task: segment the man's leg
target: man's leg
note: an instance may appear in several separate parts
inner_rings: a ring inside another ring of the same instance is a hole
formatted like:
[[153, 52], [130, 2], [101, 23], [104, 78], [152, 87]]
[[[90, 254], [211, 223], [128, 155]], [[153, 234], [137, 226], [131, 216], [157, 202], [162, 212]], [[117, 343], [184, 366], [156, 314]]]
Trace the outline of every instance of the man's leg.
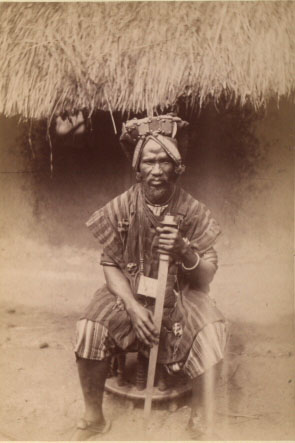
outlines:
[[72, 441], [80, 441], [86, 440], [90, 437], [101, 432], [104, 428], [106, 423], [103, 415], [102, 406], [104, 387], [108, 371], [108, 361], [104, 360], [100, 361], [81, 358], [77, 356], [77, 364], [80, 381], [85, 404], [85, 412], [83, 417], [78, 424], [77, 428], [71, 438]]
[[84, 416], [85, 420], [98, 423], [103, 423], [104, 421], [102, 407], [102, 403], [105, 383], [108, 372], [108, 360], [106, 359], [101, 361], [95, 360], [85, 359], [77, 357], [77, 364], [79, 376], [85, 404], [85, 414]]
[[209, 324], [202, 329], [195, 339], [188, 358], [184, 367], [188, 374], [192, 379], [192, 404], [191, 415], [188, 426], [191, 429], [197, 432], [199, 427], [200, 434], [207, 429], [208, 433], [213, 430], [213, 415], [216, 391], [217, 382], [224, 355], [226, 340], [226, 332], [224, 323], [220, 322]]
[[201, 375], [192, 380], [192, 393], [191, 410], [191, 414], [189, 422], [189, 427], [193, 427], [198, 426], [202, 427], [200, 422], [203, 422], [204, 426], [206, 423], [210, 430], [212, 423], [212, 416], [214, 408], [215, 397], [216, 391], [216, 387], [220, 369], [222, 362], [217, 363], [219, 364], [213, 366]]

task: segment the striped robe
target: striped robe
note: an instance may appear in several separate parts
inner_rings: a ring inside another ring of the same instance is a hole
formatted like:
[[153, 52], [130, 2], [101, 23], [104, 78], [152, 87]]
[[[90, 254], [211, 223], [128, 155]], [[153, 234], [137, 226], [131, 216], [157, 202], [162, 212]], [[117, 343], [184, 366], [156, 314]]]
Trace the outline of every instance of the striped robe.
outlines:
[[[103, 246], [102, 265], [119, 267], [129, 281], [135, 298], [148, 309], [153, 310], [154, 304], [151, 298], [136, 295], [140, 272], [140, 247], [142, 247], [144, 263], [144, 276], [157, 278], [159, 259], [156, 228], [167, 213], [174, 215], [182, 236], [188, 240], [191, 248], [203, 258], [209, 260], [217, 266], [217, 257], [213, 246], [220, 230], [207, 207], [178, 186], [171, 200], [160, 216], [155, 216], [145, 203], [140, 183], [136, 184], [93, 214], [87, 223], [88, 227]], [[192, 287], [187, 274], [176, 260], [170, 261], [159, 350], [158, 362], [171, 366], [180, 363], [186, 367], [191, 374], [195, 375], [193, 366], [202, 365], [202, 361], [195, 364], [189, 356], [200, 354], [205, 342], [210, 347], [210, 339], [219, 343], [214, 347], [211, 362], [215, 363], [222, 358], [225, 336], [223, 327], [224, 318], [208, 294], [210, 287], [199, 285]], [[110, 293], [105, 285], [97, 291], [81, 317], [80, 330], [76, 350], [78, 355], [87, 358], [103, 358], [110, 349], [127, 351], [139, 350], [148, 357], [149, 349], [137, 341], [130, 319], [121, 299]], [[211, 333], [213, 325], [215, 325], [215, 335]], [[87, 328], [93, 332], [87, 337]], [[85, 353], [86, 340], [89, 352]], [[208, 347], [207, 357], [211, 354]]]

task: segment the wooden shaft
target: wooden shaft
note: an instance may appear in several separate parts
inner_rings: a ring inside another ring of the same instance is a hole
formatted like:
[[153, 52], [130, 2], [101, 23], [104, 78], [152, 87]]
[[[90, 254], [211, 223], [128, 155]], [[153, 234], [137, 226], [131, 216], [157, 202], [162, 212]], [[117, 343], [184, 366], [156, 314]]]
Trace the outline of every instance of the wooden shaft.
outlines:
[[[159, 266], [158, 275], [157, 290], [154, 314], [154, 323], [158, 331], [160, 332], [161, 328], [164, 304], [166, 289], [169, 265], [169, 254], [160, 254]], [[152, 399], [155, 376], [159, 344], [154, 345], [150, 351], [148, 371], [145, 401], [144, 408], [144, 417], [146, 425], [151, 412]], [[162, 226], [172, 226], [176, 227], [177, 223], [175, 222], [174, 217], [170, 215], [166, 215], [162, 223]]]
[[[161, 327], [163, 312], [164, 303], [166, 288], [168, 272], [169, 262], [169, 256], [164, 254], [160, 254], [160, 258], [158, 276], [157, 292], [157, 296], [155, 305], [154, 318], [154, 323], [158, 331], [160, 331]], [[159, 346], [158, 344], [154, 344], [150, 351], [148, 371], [147, 380], [146, 393], [144, 407], [144, 417], [147, 421], [151, 412], [152, 399], [154, 382], [156, 369], [157, 359]]]

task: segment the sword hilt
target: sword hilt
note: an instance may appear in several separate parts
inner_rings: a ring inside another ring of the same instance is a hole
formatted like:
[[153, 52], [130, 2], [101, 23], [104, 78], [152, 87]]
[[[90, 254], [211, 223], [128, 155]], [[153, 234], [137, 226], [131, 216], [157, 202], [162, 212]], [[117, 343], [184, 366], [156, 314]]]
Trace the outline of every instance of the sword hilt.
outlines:
[[175, 217], [173, 215], [167, 214], [166, 216], [165, 214], [163, 221], [162, 220], [161, 224], [164, 228], [166, 226], [177, 227], [177, 222], [175, 221]]
[[[168, 214], [166, 215], [165, 215], [163, 220], [161, 223], [162, 227], [168, 226], [171, 227], [177, 227], [178, 225], [176, 221], [175, 222], [175, 217], [172, 215]], [[168, 261], [169, 259], [169, 253], [161, 253], [160, 256], [160, 261]]]

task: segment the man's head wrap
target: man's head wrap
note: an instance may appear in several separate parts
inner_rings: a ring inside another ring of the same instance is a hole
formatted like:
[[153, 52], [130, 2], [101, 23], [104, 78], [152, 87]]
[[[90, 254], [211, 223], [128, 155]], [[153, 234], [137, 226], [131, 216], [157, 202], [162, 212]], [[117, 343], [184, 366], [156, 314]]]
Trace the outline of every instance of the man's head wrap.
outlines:
[[182, 120], [178, 117], [169, 114], [154, 117], [139, 119], [132, 119], [123, 124], [122, 133], [120, 140], [122, 148], [128, 158], [132, 160], [132, 166], [135, 171], [138, 171], [141, 155], [145, 144], [151, 139], [157, 142], [165, 151], [169, 157], [173, 160], [177, 167], [176, 172], [180, 175], [184, 170], [183, 162], [185, 158], [188, 144], [188, 135], [186, 129], [189, 123]]

